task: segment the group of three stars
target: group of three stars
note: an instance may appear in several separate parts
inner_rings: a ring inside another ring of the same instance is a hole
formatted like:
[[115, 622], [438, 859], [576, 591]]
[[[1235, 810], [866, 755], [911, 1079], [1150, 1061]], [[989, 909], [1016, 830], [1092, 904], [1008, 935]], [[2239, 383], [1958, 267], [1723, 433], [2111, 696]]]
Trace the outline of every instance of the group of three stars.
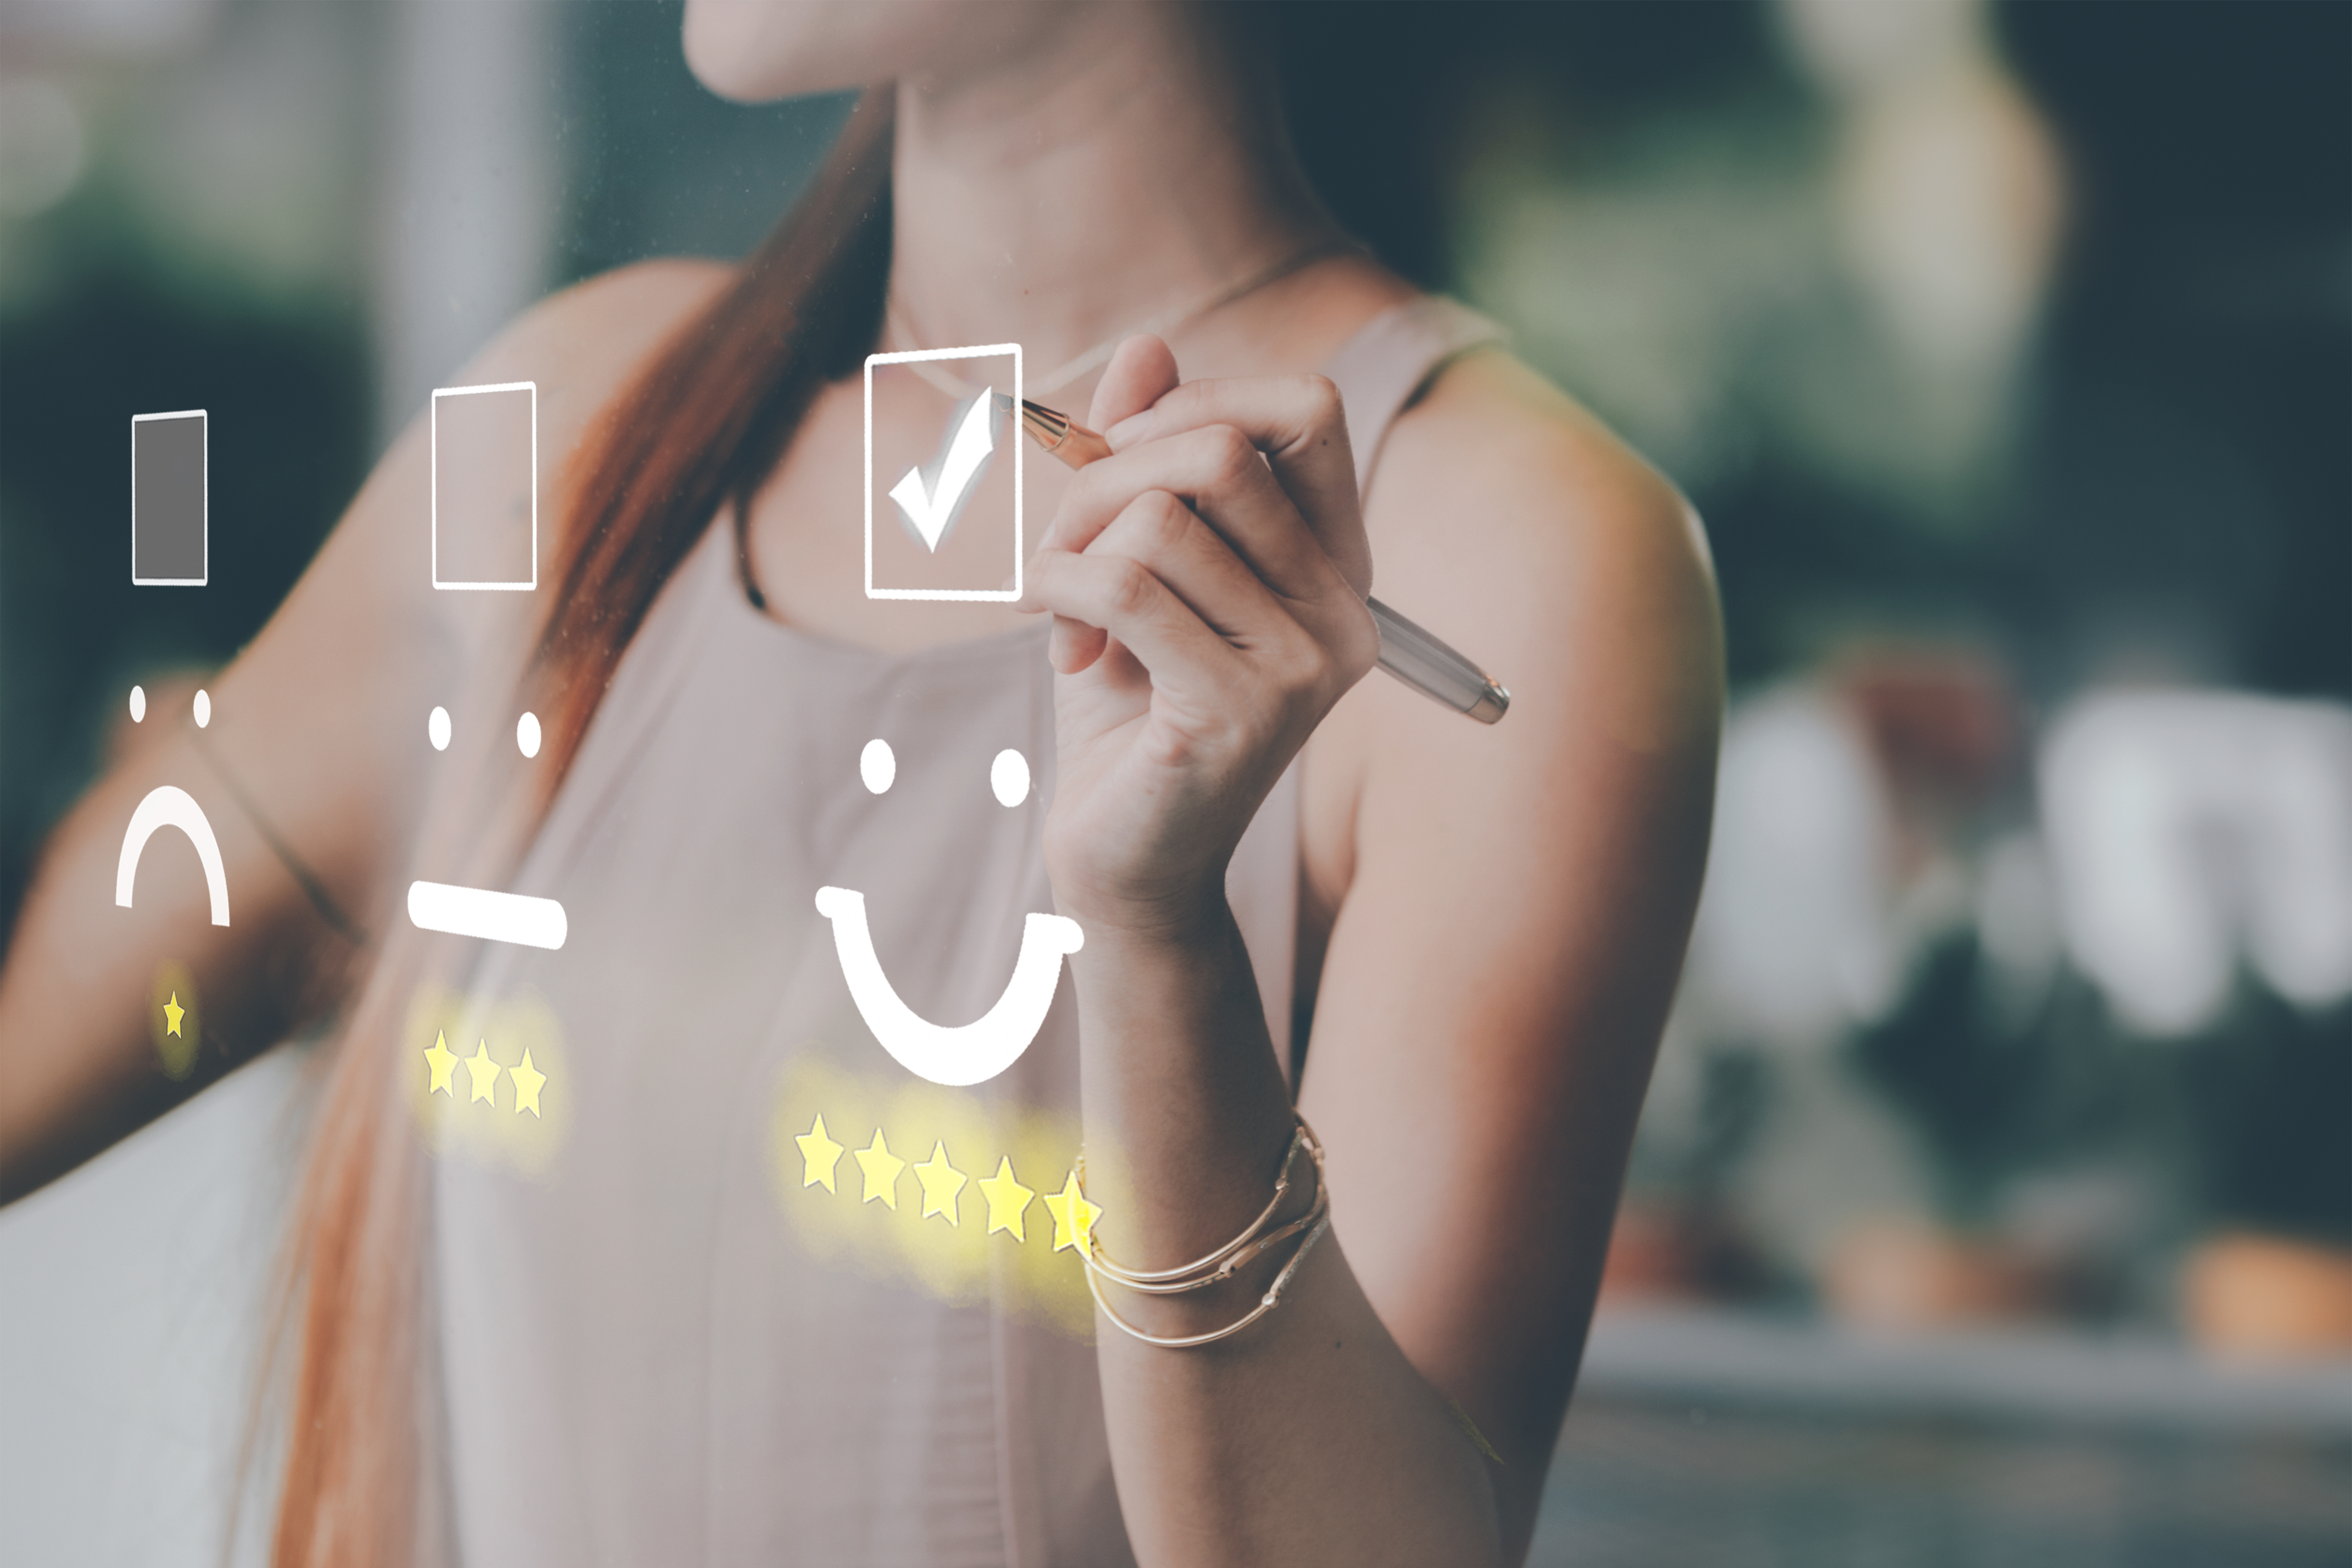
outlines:
[[470, 1087], [469, 1102], [489, 1100], [495, 1105], [494, 1089], [499, 1072], [506, 1071], [515, 1084], [514, 1111], [519, 1114], [527, 1108], [535, 1117], [542, 1117], [540, 1096], [547, 1076], [535, 1069], [527, 1047], [520, 1063], [511, 1068], [503, 1068], [488, 1055], [486, 1041], [480, 1042], [473, 1058], [459, 1058], [446, 1048], [445, 1034], [437, 1033], [434, 1045], [423, 1053], [432, 1073], [428, 1092], [444, 1092], [456, 1099], [453, 1079], [454, 1068], [461, 1063], [468, 1071]]
[[[1001, 1158], [997, 1173], [974, 1183], [988, 1203], [987, 1234], [1007, 1231], [1016, 1242], [1025, 1242], [1025, 1213], [1037, 1194], [1017, 1181], [1009, 1156]], [[921, 1217], [940, 1216], [951, 1226], [959, 1226], [958, 1199], [969, 1178], [950, 1163], [942, 1142], [936, 1141], [929, 1160], [911, 1166], [924, 1194]], [[1101, 1208], [1086, 1198], [1073, 1169], [1061, 1193], [1045, 1194], [1044, 1201], [1053, 1221], [1055, 1251], [1076, 1246], [1085, 1251]], [[852, 1152], [863, 1173], [863, 1202], [879, 1202], [896, 1211], [898, 1181], [908, 1163], [890, 1152], [883, 1129], [877, 1127], [868, 1147]], [[819, 1186], [836, 1193], [835, 1169], [845, 1146], [830, 1137], [820, 1113], [809, 1131], [793, 1139], [803, 1158], [803, 1187]]]

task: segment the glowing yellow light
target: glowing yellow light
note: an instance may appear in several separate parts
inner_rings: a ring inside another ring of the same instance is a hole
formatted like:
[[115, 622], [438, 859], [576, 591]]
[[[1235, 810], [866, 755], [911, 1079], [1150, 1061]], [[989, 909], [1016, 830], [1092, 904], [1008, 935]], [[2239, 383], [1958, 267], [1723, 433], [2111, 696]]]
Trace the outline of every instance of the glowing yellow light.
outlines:
[[950, 1225], [960, 1226], [957, 1199], [968, 1178], [950, 1163], [942, 1142], [936, 1142], [930, 1159], [913, 1167], [923, 1190], [924, 1201], [921, 1217], [929, 1217], [935, 1214], [943, 1215]]
[[[529, 994], [495, 1001], [427, 984], [416, 988], [399, 1043], [401, 1093], [425, 1148], [436, 1157], [457, 1155], [488, 1165], [504, 1165], [533, 1177], [545, 1174], [568, 1144], [578, 1107], [570, 1088], [577, 1082], [560, 1025], [545, 1004]], [[184, 979], [180, 997], [191, 1006], [186, 1032], [196, 1036], [206, 1016]]]
[[473, 1057], [464, 1059], [469, 1073], [471, 1084], [470, 1101], [494, 1100], [494, 1086], [501, 1068], [488, 1056], [486, 1041], [478, 1042], [478, 1051]]
[[449, 1094], [454, 1099], [452, 1078], [454, 1068], [460, 1059], [446, 1047], [446, 1035], [436, 1032], [436, 1038], [433, 1046], [422, 1053], [427, 1061], [431, 1074], [428, 1093], [436, 1091]]
[[1070, 1173], [1062, 1193], [1047, 1194], [1044, 1200], [1054, 1221], [1054, 1251], [1058, 1251], [1073, 1247], [1086, 1249], [1089, 1240], [1092, 1224], [1099, 1217], [1102, 1208], [1086, 1199], [1074, 1169]]
[[890, 1152], [882, 1130], [877, 1128], [869, 1148], [854, 1152], [864, 1175], [864, 1202], [883, 1201], [889, 1208], [896, 1209], [895, 1184], [907, 1163]]
[[827, 1134], [823, 1117], [818, 1114], [810, 1131], [793, 1139], [804, 1159], [803, 1187], [821, 1184], [829, 1192], [836, 1192], [835, 1167], [845, 1147]]
[[515, 1112], [519, 1114], [527, 1107], [536, 1118], [541, 1115], [539, 1097], [541, 1089], [546, 1081], [546, 1076], [533, 1068], [529, 1048], [526, 1047], [521, 1061], [509, 1071], [516, 1085]]
[[1017, 1242], [1025, 1242], [1024, 1215], [1034, 1195], [1034, 1191], [1018, 1183], [1008, 1156], [1001, 1158], [999, 1170], [994, 1176], [982, 1179], [976, 1184], [987, 1200], [989, 1215], [988, 1235], [1002, 1230], [1009, 1231]]
[[186, 1010], [177, 1004], [176, 991], [173, 991], [163, 1010], [165, 1016], [168, 1036], [182, 1037], [181, 1024]]

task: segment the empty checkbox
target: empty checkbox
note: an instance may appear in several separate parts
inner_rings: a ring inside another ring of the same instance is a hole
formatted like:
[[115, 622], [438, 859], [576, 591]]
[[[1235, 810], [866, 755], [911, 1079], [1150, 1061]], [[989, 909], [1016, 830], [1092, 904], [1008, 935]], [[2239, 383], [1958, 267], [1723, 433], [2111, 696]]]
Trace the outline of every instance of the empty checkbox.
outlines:
[[432, 395], [432, 578], [438, 589], [526, 591], [536, 586], [536, 386], [527, 383], [436, 389]]

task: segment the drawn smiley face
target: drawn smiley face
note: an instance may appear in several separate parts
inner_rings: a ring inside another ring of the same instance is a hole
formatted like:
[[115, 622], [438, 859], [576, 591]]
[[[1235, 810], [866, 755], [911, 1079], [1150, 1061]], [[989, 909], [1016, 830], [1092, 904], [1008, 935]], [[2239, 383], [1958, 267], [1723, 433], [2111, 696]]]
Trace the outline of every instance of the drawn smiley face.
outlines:
[[[815, 907], [830, 921], [844, 978], [863, 1019], [885, 1049], [908, 1071], [944, 1087], [964, 1087], [986, 1081], [1009, 1068], [1033, 1042], [1053, 1002], [1063, 958], [1082, 949], [1084, 933], [1074, 921], [1049, 913], [1029, 912], [1013, 973], [997, 1002], [977, 1021], [957, 1027], [940, 1026], [917, 1015], [904, 1004], [877, 959], [862, 892], [828, 885], [815, 891]], [[1022, 804], [1030, 790], [1030, 770], [1019, 751], [1000, 751], [991, 768], [991, 784], [999, 803], [1009, 808]], [[860, 756], [860, 777], [871, 794], [886, 794], [896, 779], [896, 757], [886, 741], [870, 741]]]

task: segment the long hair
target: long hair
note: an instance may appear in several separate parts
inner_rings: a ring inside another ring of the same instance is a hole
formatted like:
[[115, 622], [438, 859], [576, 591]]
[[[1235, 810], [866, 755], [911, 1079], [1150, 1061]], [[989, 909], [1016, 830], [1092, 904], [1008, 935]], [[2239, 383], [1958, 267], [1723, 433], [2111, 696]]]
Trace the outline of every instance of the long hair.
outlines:
[[[722, 507], [742, 509], [782, 455], [821, 386], [855, 370], [879, 331], [890, 247], [889, 189], [895, 94], [887, 85], [866, 92], [810, 191], [742, 266], [733, 282], [680, 328], [608, 408], [560, 490], [566, 523], [549, 613], [524, 681], [548, 721], [549, 764], [530, 816], [541, 814], [573, 760], [624, 654], [665, 584]], [[406, 1003], [425, 969], [418, 938], [404, 930], [388, 938], [335, 1050], [300, 1187], [276, 1339], [296, 1335], [272, 1560], [283, 1568], [401, 1568], [436, 1549], [446, 1525], [424, 1458], [436, 1428], [422, 1296], [426, 1170], [420, 1138], [400, 1089]]]

